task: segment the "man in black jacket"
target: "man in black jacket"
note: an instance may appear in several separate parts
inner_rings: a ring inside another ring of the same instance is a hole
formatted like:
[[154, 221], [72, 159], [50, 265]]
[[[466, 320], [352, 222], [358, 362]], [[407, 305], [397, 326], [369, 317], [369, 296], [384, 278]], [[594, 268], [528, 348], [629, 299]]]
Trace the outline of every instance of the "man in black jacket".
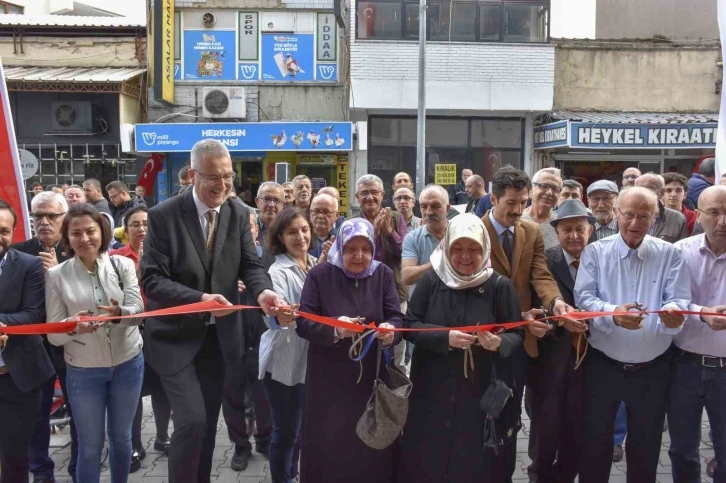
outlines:
[[[61, 227], [68, 208], [67, 202], [62, 194], [48, 191], [40, 193], [33, 198], [31, 205], [34, 220], [36, 236], [27, 241], [15, 244], [12, 248], [37, 258], [40, 262], [44, 272], [72, 257], [69, 251], [61, 245]], [[55, 392], [55, 376], [46, 380], [41, 390], [42, 394], [31, 444], [30, 461], [30, 469], [33, 474], [34, 482], [41, 483], [53, 482], [55, 463], [49, 454], [50, 434], [50, 412]], [[63, 347], [52, 346], [43, 336], [45, 346], [54, 366], [66, 404], [67, 415], [70, 419], [71, 453], [67, 469], [70, 476], [75, 480], [78, 445], [78, 440], [66, 385], [66, 367]]]
[[[531, 401], [531, 420], [529, 452], [532, 461], [528, 471], [530, 482], [547, 482], [574, 481], [580, 466], [580, 452], [583, 441], [584, 370], [578, 367], [579, 358], [584, 356], [587, 341], [585, 336], [586, 324], [568, 320], [565, 325], [557, 328], [539, 340], [539, 356], [531, 360], [528, 381], [528, 397]], [[592, 232], [595, 220], [580, 200], [566, 200], [559, 206], [557, 219], [550, 222], [555, 228], [561, 245], [546, 250], [547, 265], [566, 303], [574, 307], [574, 288], [580, 255], [587, 244]]]
[[116, 180], [110, 183], [105, 187], [112, 205], [111, 212], [114, 222], [115, 227], [123, 226], [123, 219], [129, 211], [137, 206], [146, 206], [145, 201], [137, 196], [131, 196], [128, 188], [124, 182]]
[[[25, 336], [11, 336], [0, 342], [0, 429], [0, 464], [1, 470], [0, 483], [17, 483], [28, 482], [30, 444], [33, 433], [33, 424], [36, 418], [41, 398], [41, 386], [54, 375], [54, 368], [43, 346], [43, 338], [37, 335]], [[39, 259], [10, 248], [17, 219], [15, 212], [7, 202], [0, 200], [0, 295], [0, 325], [17, 326], [45, 322], [45, 301], [43, 268]]]
[[[205, 140], [197, 143], [191, 153], [192, 189], [152, 208], [148, 215], [148, 233], [144, 241], [141, 280], [149, 311], [198, 302], [216, 302], [223, 306], [239, 303], [238, 280], [242, 281], [259, 305], [271, 315], [277, 315], [285, 300], [273, 292], [269, 277], [259, 261], [251, 235], [248, 209], [228, 197], [235, 175], [227, 148], [218, 140]], [[145, 337], [147, 361], [159, 375], [172, 407], [174, 425], [169, 458], [169, 483], [210, 483], [217, 422], [222, 402], [225, 372], [229, 366], [242, 366], [244, 338], [240, 312], [222, 310], [215, 313], [146, 318]], [[245, 448], [234, 457], [243, 460], [250, 456]], [[234, 419], [244, 426], [244, 417]]]

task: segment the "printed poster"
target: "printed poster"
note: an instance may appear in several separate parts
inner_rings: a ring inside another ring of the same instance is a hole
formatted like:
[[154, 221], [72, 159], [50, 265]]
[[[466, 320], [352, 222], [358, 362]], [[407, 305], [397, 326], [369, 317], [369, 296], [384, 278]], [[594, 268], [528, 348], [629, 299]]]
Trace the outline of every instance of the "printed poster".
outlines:
[[184, 32], [184, 65], [183, 80], [200, 80], [204, 79], [215, 80], [236, 80], [236, 31], [210, 30], [193, 30]]
[[315, 81], [315, 68], [314, 59], [315, 51], [313, 34], [292, 34], [262, 33], [262, 80], [291, 81]]

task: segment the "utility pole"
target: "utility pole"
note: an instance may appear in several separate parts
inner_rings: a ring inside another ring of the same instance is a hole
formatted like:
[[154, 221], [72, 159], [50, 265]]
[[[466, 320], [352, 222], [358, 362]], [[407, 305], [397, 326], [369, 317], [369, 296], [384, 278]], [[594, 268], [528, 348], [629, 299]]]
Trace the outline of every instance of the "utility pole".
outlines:
[[425, 141], [426, 113], [426, 74], [425, 70], [426, 62], [426, 27], [427, 9], [426, 0], [420, 0], [419, 13], [419, 63], [418, 86], [418, 103], [417, 126], [417, 151], [416, 174], [416, 198], [418, 199], [425, 185], [426, 165], [426, 145]]

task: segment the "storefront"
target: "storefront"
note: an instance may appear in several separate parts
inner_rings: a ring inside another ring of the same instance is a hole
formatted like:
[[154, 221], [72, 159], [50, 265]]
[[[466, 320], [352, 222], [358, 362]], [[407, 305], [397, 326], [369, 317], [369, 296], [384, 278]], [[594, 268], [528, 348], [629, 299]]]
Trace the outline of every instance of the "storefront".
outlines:
[[623, 171], [629, 167], [636, 167], [643, 172], [678, 172], [689, 177], [702, 158], [714, 155], [718, 122], [718, 114], [645, 113], [566, 112], [559, 112], [543, 116], [541, 125], [534, 128], [534, 147], [537, 152], [538, 166], [553, 165], [561, 169], [566, 178], [574, 179], [586, 186], [599, 179], [609, 179], [621, 185]]
[[[470, 169], [476, 174], [483, 176], [488, 187], [494, 173], [504, 164], [523, 168], [524, 118], [437, 117], [428, 115], [426, 130], [426, 169], [425, 184], [434, 183], [447, 187], [459, 182], [462, 169]], [[406, 172], [414, 176], [416, 172], [416, 118], [399, 116], [370, 116], [368, 122], [368, 172], [383, 179], [386, 192], [390, 192], [393, 177], [399, 172]]]
[[348, 153], [352, 148], [353, 129], [350, 122], [304, 122], [294, 123], [274, 122], [231, 123], [136, 124], [135, 129], [135, 144], [137, 152], [166, 154], [165, 170], [159, 174], [159, 186], [168, 186], [163, 193], [158, 193], [160, 200], [165, 199], [179, 188], [177, 174], [182, 167], [189, 164], [189, 153], [196, 142], [205, 139], [218, 139], [229, 148], [237, 178], [235, 187], [240, 198], [252, 205], [260, 183], [276, 179], [275, 166], [284, 162], [289, 165], [288, 180], [299, 174], [304, 174], [311, 178], [314, 192], [325, 186], [333, 186], [341, 191], [341, 212], [348, 214]]

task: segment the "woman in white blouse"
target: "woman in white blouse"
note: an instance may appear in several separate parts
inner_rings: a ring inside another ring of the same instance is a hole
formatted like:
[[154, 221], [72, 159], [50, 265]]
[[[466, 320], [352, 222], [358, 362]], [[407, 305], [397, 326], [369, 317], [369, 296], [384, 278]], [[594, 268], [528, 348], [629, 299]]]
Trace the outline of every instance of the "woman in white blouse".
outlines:
[[[79, 446], [76, 477], [78, 483], [98, 483], [100, 479], [100, 465], [106, 422], [110, 447], [111, 483], [125, 483], [128, 478], [132, 453], [131, 442], [131, 428], [143, 380], [142, 340], [137, 327], [141, 319], [127, 319], [111, 323], [95, 322], [79, 322], [73, 333], [48, 335], [51, 344], [63, 347], [67, 370], [68, 391], [79, 439]], [[46, 300], [47, 316], [50, 321], [73, 321], [82, 316], [97, 315], [132, 315], [144, 311], [134, 265], [130, 259], [115, 255], [110, 258], [107, 252], [112, 235], [108, 221], [91, 204], [73, 204], [61, 225], [62, 243], [74, 254], [73, 258], [49, 270], [46, 281]]]
[[[297, 477], [300, 446], [299, 439], [304, 397], [304, 384], [306, 373], [308, 342], [298, 336], [291, 324], [292, 318], [264, 318], [269, 328], [262, 336], [260, 344], [259, 378], [263, 383], [271, 411], [273, 426], [273, 431], [269, 454], [270, 470], [273, 483], [289, 483]], [[308, 271], [317, 263], [316, 259], [308, 254], [312, 237], [312, 227], [305, 211], [299, 208], [289, 207], [283, 210], [269, 227], [266, 239], [266, 251], [276, 256], [276, 260], [269, 270], [275, 292], [283, 296], [288, 304], [297, 306]], [[321, 259], [326, 256], [324, 251]]]

